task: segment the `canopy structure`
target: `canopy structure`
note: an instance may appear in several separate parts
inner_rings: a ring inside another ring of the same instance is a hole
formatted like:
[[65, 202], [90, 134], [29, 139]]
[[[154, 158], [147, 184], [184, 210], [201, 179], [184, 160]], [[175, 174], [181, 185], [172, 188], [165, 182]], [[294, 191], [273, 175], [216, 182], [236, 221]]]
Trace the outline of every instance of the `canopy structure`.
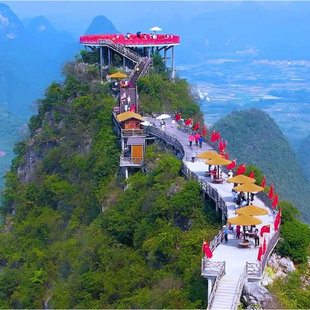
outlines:
[[247, 194], [247, 203], [249, 206], [250, 202], [250, 193], [259, 192], [263, 191], [263, 188], [252, 183], [244, 183], [244, 184], [237, 186], [233, 188], [235, 191], [242, 192], [246, 192]]
[[221, 156], [217, 153], [212, 151], [208, 151], [203, 153], [202, 153], [197, 156], [198, 158], [205, 159], [211, 159], [216, 158]]
[[220, 178], [219, 171], [219, 166], [223, 165], [227, 165], [231, 163], [231, 161], [225, 159], [220, 156], [215, 156], [214, 158], [210, 159], [207, 161], [206, 160], [206, 164], [209, 164], [209, 168], [212, 165], [214, 165], [218, 166], [217, 169], [217, 176], [218, 180]]
[[171, 118], [171, 116], [167, 114], [162, 114], [157, 117], [155, 118], [159, 120]]
[[158, 31], [162, 31], [162, 29], [156, 26], [152, 28], [151, 27], [150, 31], [154, 31], [154, 32]]
[[120, 72], [117, 72], [108, 76], [110, 77], [108, 78], [113, 79], [122, 79], [127, 78], [127, 75], [124, 74]]
[[256, 180], [253, 178], [247, 177], [249, 176], [241, 175], [237, 175], [237, 176], [230, 178], [227, 179], [227, 182], [232, 183], [242, 184], [247, 183], [255, 183]]
[[247, 226], [251, 226], [261, 224], [262, 222], [262, 220], [256, 218], [248, 215], [239, 215], [239, 216], [231, 218], [228, 219], [228, 222], [235, 225]]
[[268, 213], [269, 212], [265, 209], [252, 205], [248, 206], [246, 206], [240, 209], [236, 210], [236, 213], [239, 215], [245, 215], [254, 216], [267, 215]]
[[123, 113], [122, 113], [117, 116], [117, 120], [120, 122], [122, 122], [132, 118], [136, 119], [142, 122], [144, 121], [141, 115], [133, 112], [128, 111]]
[[144, 121], [140, 123], [141, 125], [146, 126], [151, 126], [151, 123], [148, 121]]
[[248, 192], [246, 193], [255, 192], [259, 192], [263, 191], [263, 188], [254, 184], [250, 183], [244, 183], [244, 184], [234, 187], [233, 189], [239, 192]]

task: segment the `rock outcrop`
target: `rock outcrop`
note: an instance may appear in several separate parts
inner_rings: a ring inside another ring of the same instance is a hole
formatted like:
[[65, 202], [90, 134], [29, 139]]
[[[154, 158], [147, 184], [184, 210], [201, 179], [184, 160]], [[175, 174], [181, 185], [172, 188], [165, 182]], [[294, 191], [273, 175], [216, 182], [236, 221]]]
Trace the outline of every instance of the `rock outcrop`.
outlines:
[[247, 306], [247, 309], [260, 309], [273, 308], [274, 302], [274, 298], [269, 292], [266, 288], [260, 285], [259, 282], [249, 282], [244, 285], [242, 297], [241, 299], [243, 303]]

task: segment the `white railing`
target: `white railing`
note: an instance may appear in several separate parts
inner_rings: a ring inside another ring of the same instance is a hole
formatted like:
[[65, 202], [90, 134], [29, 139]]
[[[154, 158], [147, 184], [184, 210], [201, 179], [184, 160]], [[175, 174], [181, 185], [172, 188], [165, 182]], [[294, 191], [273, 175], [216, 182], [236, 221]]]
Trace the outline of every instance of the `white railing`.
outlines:
[[225, 275], [226, 271], [226, 266], [225, 261], [213, 262], [206, 260], [208, 259], [203, 258], [202, 261], [202, 268], [208, 268], [208, 264], [211, 265], [209, 266], [218, 272], [214, 275], [216, 276], [215, 281], [212, 287], [210, 296], [208, 296], [208, 304], [207, 309], [210, 309], [212, 305], [215, 295], [219, 282], [220, 279]]
[[242, 273], [239, 278], [236, 289], [233, 301], [231, 308], [232, 309], [234, 310], [237, 309], [238, 305], [239, 305], [241, 296], [243, 289], [243, 287], [247, 279], [246, 268], [244, 268]]

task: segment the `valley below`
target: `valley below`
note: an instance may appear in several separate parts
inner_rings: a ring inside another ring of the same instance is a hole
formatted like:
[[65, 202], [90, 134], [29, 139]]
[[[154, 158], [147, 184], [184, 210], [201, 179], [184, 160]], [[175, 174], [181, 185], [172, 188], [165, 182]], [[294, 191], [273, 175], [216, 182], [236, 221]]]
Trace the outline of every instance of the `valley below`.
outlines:
[[310, 61], [286, 61], [248, 60], [234, 57], [233, 59], [211, 59], [201, 64], [188, 66], [180, 66], [178, 71], [180, 76], [186, 78], [192, 83], [200, 103], [201, 110], [203, 111], [205, 121], [209, 126], [225, 115], [236, 109], [247, 109], [255, 107], [263, 110], [273, 117], [280, 128], [289, 140], [295, 151], [297, 151], [301, 143], [307, 136], [310, 132]]

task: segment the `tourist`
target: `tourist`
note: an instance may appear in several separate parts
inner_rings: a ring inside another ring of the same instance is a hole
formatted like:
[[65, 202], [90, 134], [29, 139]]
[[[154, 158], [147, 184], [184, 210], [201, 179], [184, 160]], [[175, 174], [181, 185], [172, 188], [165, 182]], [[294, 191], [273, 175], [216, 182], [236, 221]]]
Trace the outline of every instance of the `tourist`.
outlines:
[[128, 104], [126, 102], [124, 106], [124, 111], [127, 112], [128, 110]]
[[201, 136], [199, 139], [199, 147], [202, 148], [203, 139]]
[[255, 247], [258, 246], [259, 246], [259, 230], [256, 228], [254, 232]]
[[191, 148], [192, 146], [192, 141], [193, 140], [189, 139], [189, 144]]
[[228, 173], [228, 178], [232, 178], [233, 177], [233, 173], [231, 169]]
[[129, 95], [127, 98], [128, 105], [130, 106], [131, 102], [131, 99]]
[[159, 123], [160, 123], [161, 129], [161, 130], [165, 130], [164, 121], [161, 119]]
[[236, 238], [239, 239], [240, 239], [241, 227], [242, 226], [238, 225], [236, 227]]
[[163, 122], [163, 128], [164, 132], [166, 128], [166, 124], [164, 120]]
[[211, 178], [212, 180], [216, 179], [216, 176], [217, 172], [215, 167], [211, 172]]
[[253, 193], [251, 193], [251, 199], [250, 199], [252, 203], [254, 200], [255, 194]]
[[192, 161], [194, 164], [196, 156], [196, 153], [193, 149], [192, 156]]
[[225, 243], [229, 242], [228, 241], [228, 235], [229, 231], [226, 225], [223, 226], [223, 231]]
[[237, 200], [238, 195], [236, 191], [237, 190], [232, 189], [232, 190], [233, 201], [236, 202]]
[[195, 138], [195, 142], [197, 147], [198, 146], [199, 138], [198, 139], [196, 135]]
[[245, 207], [247, 205], [247, 201], [245, 197], [243, 195], [241, 203], [241, 207]]

